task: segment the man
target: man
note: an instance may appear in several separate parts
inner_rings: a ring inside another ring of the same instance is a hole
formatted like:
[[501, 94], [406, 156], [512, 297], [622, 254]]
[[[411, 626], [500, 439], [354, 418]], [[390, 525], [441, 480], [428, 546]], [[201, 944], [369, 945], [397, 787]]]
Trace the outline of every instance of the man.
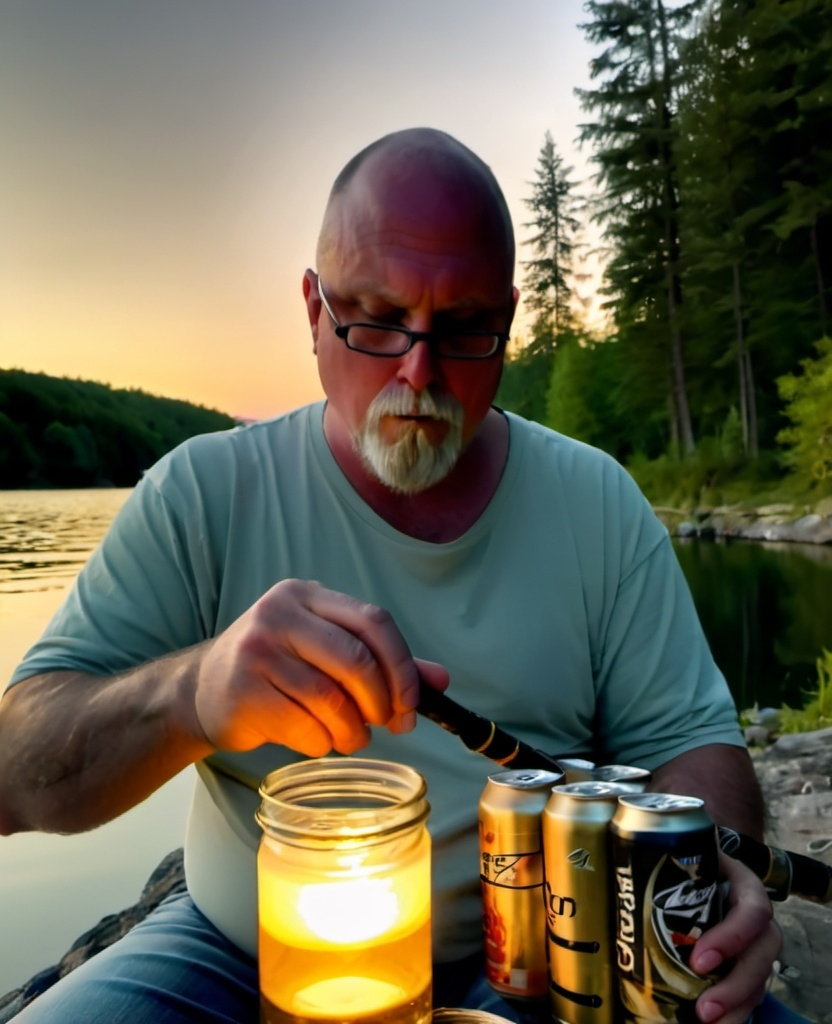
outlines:
[[[704, 796], [714, 818], [759, 836], [761, 800], [724, 683], [710, 656], [667, 537], [627, 475], [608, 457], [492, 407], [518, 293], [513, 287], [514, 242], [505, 201], [488, 167], [444, 133], [421, 129], [388, 135], [351, 160], [334, 185], [321, 230], [316, 271], [307, 270], [302, 285], [326, 401], [265, 424], [191, 440], [147, 473], [40, 642], [28, 653], [0, 707], [0, 830], [74, 831], [93, 827], [133, 806], [190, 762], [199, 768], [186, 846], [188, 892], [25, 1010], [20, 1020], [255, 1020], [257, 1014], [255, 873], [257, 780], [296, 757], [358, 752], [413, 764], [429, 781], [435, 868], [434, 915], [437, 1004], [483, 1005], [476, 804], [491, 766], [414, 711], [420, 684], [452, 689], [454, 697], [552, 753], [638, 763], [653, 770], [655, 788]], [[725, 859], [735, 901], [726, 921], [699, 940], [691, 963], [704, 973], [732, 960], [732, 970], [698, 1001], [702, 1021], [743, 1021], [759, 1000], [780, 942], [763, 889], [747, 870]]]

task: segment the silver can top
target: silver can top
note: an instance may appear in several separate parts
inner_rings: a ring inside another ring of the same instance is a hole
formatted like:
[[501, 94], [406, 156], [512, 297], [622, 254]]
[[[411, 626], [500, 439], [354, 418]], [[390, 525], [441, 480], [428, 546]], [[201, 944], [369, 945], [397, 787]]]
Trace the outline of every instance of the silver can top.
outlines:
[[696, 797], [682, 795], [651, 792], [652, 793], [629, 794], [622, 798], [622, 802], [635, 808], [662, 813], [671, 813], [677, 811], [681, 812], [704, 808], [704, 801]]
[[576, 799], [612, 799], [624, 795], [633, 793], [631, 789], [624, 785], [620, 785], [616, 782], [610, 782], [590, 780], [571, 783], [558, 787], [557, 794]]
[[649, 792], [651, 793], [629, 793], [619, 797], [618, 806], [612, 821], [613, 830], [622, 836], [645, 832], [686, 832], [714, 826], [705, 809], [704, 801], [696, 797], [674, 794]]
[[652, 774], [649, 770], [635, 766], [612, 764], [595, 767], [592, 773], [592, 778], [599, 781], [614, 782], [641, 780], [648, 780]]
[[533, 790], [555, 785], [562, 777], [560, 774], [543, 769], [516, 769], [502, 771], [488, 776], [489, 782], [514, 789]]

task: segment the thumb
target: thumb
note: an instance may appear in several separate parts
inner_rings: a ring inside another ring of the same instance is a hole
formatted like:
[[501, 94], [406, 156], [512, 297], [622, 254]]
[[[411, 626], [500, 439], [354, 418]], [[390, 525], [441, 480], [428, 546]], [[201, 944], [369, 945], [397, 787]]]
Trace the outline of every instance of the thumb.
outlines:
[[422, 683], [430, 686], [434, 689], [441, 691], [445, 691], [449, 686], [450, 678], [448, 670], [442, 665], [438, 663], [417, 658], [413, 658], [419, 672]]

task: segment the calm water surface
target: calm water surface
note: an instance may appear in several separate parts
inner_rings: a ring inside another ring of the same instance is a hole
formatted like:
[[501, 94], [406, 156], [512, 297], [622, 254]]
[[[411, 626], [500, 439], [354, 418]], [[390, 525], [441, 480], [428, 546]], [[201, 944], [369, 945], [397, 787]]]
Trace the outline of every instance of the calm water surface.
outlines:
[[[0, 839], [0, 995], [57, 960], [80, 934], [106, 914], [123, 909], [136, 899], [143, 883], [166, 852], [181, 844], [191, 785], [190, 770], [177, 777], [145, 803], [111, 824], [81, 836], [17, 835]], [[675, 544], [707, 634], [740, 707], [801, 702], [803, 690], [815, 680], [814, 662], [823, 646], [832, 649], [832, 548], [807, 545], [718, 544], [694, 541]], [[128, 495], [128, 490], [0, 492], [0, 676], [4, 681], [41, 632], [87, 558]]]
[[[193, 780], [189, 770], [178, 776], [135, 810], [93, 832], [74, 836], [27, 834], [0, 837], [0, 995], [18, 986], [38, 971], [57, 961], [81, 933], [107, 914], [119, 911], [137, 900], [143, 883], [165, 854], [181, 844]], [[126, 490], [0, 491], [0, 690], [30, 645], [37, 639], [91, 551], [130, 492]]]
[[832, 545], [742, 542], [674, 541], [676, 551], [694, 597], [702, 624], [716, 659], [725, 674], [739, 708], [788, 705], [801, 708], [807, 691], [817, 684], [816, 661], [823, 649], [832, 650]]
[[72, 581], [130, 493], [129, 489], [42, 491], [0, 491], [0, 593], [7, 594], [62, 590]]

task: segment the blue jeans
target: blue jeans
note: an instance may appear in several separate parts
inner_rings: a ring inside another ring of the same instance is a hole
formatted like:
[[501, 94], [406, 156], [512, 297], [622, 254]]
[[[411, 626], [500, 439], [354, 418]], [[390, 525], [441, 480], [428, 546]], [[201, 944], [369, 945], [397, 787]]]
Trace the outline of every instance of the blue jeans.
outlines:
[[[259, 1024], [258, 964], [226, 940], [197, 909], [186, 892], [168, 897], [161, 905], [120, 940], [87, 961], [33, 1001], [14, 1018], [14, 1024], [238, 1024]], [[486, 982], [477, 956], [451, 965], [436, 965], [434, 977], [434, 1005], [482, 1009], [521, 1024], [528, 1020], [499, 997]], [[754, 1024], [799, 1024], [805, 1020], [768, 996], [754, 1016]]]

